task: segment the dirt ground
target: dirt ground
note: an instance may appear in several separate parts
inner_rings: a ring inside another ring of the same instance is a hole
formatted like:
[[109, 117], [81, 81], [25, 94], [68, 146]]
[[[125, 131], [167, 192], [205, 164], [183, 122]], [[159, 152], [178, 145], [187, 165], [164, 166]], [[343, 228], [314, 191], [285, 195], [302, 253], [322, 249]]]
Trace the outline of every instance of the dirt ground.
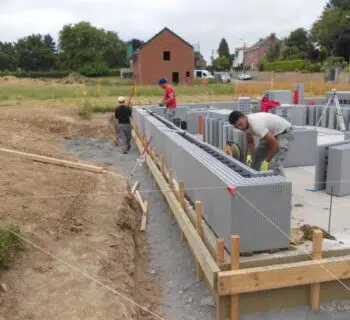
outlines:
[[[159, 290], [148, 271], [148, 254], [143, 235], [139, 232], [140, 216], [138, 208], [127, 194], [125, 178], [107, 173], [101, 174], [36, 162], [0, 152], [1, 169], [0, 174], [0, 227], [8, 223], [14, 223], [19, 226], [27, 242], [25, 250], [9, 270], [0, 273], [0, 282], [7, 285], [9, 291], [0, 293], [0, 319], [22, 320], [61, 319], [107, 319], [155, 319], [155, 317], [121, 297], [120, 294], [156, 312], [159, 298]], [[1, 107], [0, 112], [0, 148], [8, 148], [71, 160], [75, 160], [73, 156], [69, 156], [61, 151], [58, 142], [77, 136], [101, 138], [113, 138], [106, 125], [108, 115], [94, 116], [92, 120], [83, 120], [77, 114], [77, 110], [34, 108], [9, 108]], [[108, 170], [119, 173], [119, 168], [106, 163], [100, 163]]]

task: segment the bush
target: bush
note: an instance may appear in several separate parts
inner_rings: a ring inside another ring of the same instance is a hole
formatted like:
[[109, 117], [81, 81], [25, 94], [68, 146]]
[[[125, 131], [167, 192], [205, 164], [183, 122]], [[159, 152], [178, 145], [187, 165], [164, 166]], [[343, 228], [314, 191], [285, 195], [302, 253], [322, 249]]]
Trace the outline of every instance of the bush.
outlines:
[[49, 70], [51, 71], [4, 71], [0, 71], [0, 76], [14, 76], [20, 78], [62, 78], [67, 76], [71, 73], [69, 71]]
[[20, 231], [18, 227], [14, 226], [10, 226], [0, 230], [0, 269], [7, 269], [10, 265], [10, 264], [14, 259], [17, 252], [24, 249], [24, 244], [22, 239], [16, 235], [20, 235]]
[[321, 63], [317, 63], [311, 64], [313, 63], [307, 63], [305, 66], [304, 71], [314, 73], [321, 72], [322, 66], [322, 64]]
[[[66, 77], [74, 71], [49, 70], [51, 71], [0, 71], [0, 77], [9, 76], [14, 76], [18, 78], [62, 78]], [[87, 67], [81, 69], [86, 73], [78, 72], [86, 76], [91, 77], [107, 76], [120, 77], [120, 69], [111, 69], [102, 67], [87, 66]]]
[[285, 72], [291, 71], [302, 70], [305, 68], [306, 62], [305, 60], [296, 60], [284, 61], [280, 60], [282, 61], [278, 61], [270, 63], [266, 63], [266, 62], [261, 65], [261, 70], [264, 71]]
[[93, 63], [85, 65], [84, 67], [79, 70], [79, 73], [85, 76], [92, 77], [96, 77], [107, 76], [109, 73], [109, 68], [106, 62], [94, 62]]

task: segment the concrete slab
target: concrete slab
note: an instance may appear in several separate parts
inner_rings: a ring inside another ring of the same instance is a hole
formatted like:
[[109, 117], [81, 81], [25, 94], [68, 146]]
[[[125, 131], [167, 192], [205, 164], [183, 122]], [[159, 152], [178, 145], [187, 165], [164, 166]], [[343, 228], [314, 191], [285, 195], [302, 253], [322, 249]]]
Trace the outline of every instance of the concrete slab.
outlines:
[[[286, 173], [287, 177], [293, 184], [293, 195], [292, 226], [296, 227], [304, 224], [317, 225], [327, 230], [329, 221], [330, 211], [330, 196], [324, 190], [313, 192], [314, 184], [315, 166], [286, 168]], [[350, 208], [350, 196], [345, 196], [341, 198], [334, 197], [333, 202], [331, 226], [331, 234], [340, 236], [345, 231], [350, 230], [350, 219], [348, 219], [348, 215]], [[326, 128], [318, 128], [318, 144], [342, 141], [344, 140], [344, 133]], [[294, 207], [295, 204], [299, 204], [303, 206]]]

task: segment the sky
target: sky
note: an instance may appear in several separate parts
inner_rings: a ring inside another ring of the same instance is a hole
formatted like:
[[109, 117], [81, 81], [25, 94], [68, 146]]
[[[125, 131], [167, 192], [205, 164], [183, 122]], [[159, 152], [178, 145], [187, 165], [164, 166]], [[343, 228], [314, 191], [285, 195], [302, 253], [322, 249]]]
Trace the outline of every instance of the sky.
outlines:
[[49, 33], [57, 40], [60, 29], [66, 24], [72, 24], [82, 21], [89, 21], [94, 26], [118, 32], [120, 38], [125, 41], [135, 38], [146, 41], [163, 28], [168, 27], [188, 42], [199, 47], [205, 59], [209, 62], [210, 57], [218, 48], [221, 38], [226, 38], [232, 54], [236, 47], [242, 47], [244, 42], [249, 46], [275, 32], [278, 38], [286, 37], [292, 30], [301, 27], [310, 29], [313, 23], [321, 14], [327, 0], [60, 0], [56, 1], [44, 0], [0, 0], [0, 41], [15, 41], [19, 38], [35, 33], [45, 34]]

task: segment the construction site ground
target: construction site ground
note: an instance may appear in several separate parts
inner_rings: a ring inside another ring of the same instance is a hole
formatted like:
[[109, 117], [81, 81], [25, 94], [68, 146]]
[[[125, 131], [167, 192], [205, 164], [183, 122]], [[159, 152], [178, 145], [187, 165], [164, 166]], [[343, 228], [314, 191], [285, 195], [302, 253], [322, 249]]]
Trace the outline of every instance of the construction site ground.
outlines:
[[[92, 120], [82, 120], [75, 109], [57, 108], [28, 108], [2, 107], [0, 114], [0, 148], [8, 148], [71, 160], [77, 159], [103, 166], [107, 169], [121, 175], [100, 174], [35, 162], [27, 159], [1, 153], [0, 224], [12, 222], [18, 225], [29, 243], [9, 270], [0, 274], [0, 282], [7, 285], [9, 291], [0, 294], [0, 318], [15, 320], [68, 319], [157, 319], [157, 317], [135, 306], [131, 300], [150, 310], [161, 317], [180, 320], [215, 319], [215, 305], [211, 293], [205, 283], [197, 281], [195, 262], [187, 244], [180, 241], [180, 232], [175, 221], [168, 216], [168, 206], [161, 200], [160, 193], [145, 169], [138, 167], [131, 181], [139, 181], [142, 198], [149, 201], [149, 215], [145, 234], [140, 232], [140, 214], [135, 204], [126, 194], [125, 177], [131, 172], [139, 153], [134, 144], [128, 155], [122, 155], [112, 141], [112, 137], [106, 125], [109, 114], [93, 115]], [[322, 192], [314, 193], [305, 189], [313, 187], [313, 167], [287, 168], [287, 174], [293, 184], [293, 221], [293, 226], [308, 224], [328, 228], [329, 196]], [[322, 306], [320, 313], [313, 313], [307, 308], [273, 311], [257, 315], [243, 316], [242, 320], [277, 319], [297, 320], [350, 319], [350, 306], [345, 302], [335, 302]], [[337, 237], [337, 241], [328, 241], [330, 245], [346, 245], [347, 217], [349, 197], [334, 199], [332, 226], [331, 233]], [[331, 139], [342, 139], [334, 135], [326, 134]], [[121, 298], [120, 294], [130, 299]]]

